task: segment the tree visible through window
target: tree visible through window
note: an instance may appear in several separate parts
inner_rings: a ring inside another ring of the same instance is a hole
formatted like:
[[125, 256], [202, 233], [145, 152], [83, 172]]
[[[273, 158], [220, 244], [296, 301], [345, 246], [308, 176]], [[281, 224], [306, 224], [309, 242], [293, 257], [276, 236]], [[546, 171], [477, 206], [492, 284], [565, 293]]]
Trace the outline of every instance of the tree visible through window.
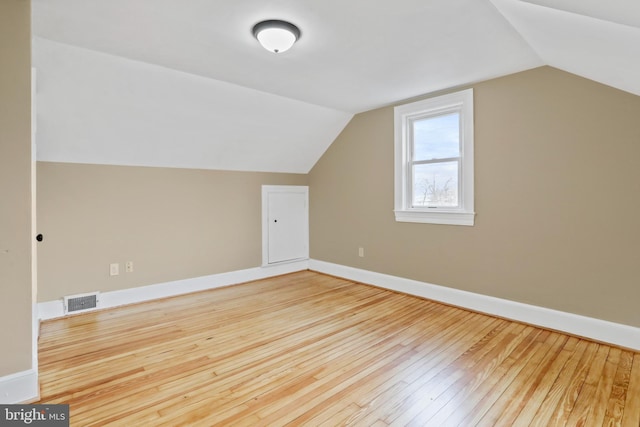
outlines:
[[412, 121], [412, 172], [413, 192], [412, 203], [414, 207], [459, 207], [460, 137], [460, 113], [454, 113], [419, 119]]

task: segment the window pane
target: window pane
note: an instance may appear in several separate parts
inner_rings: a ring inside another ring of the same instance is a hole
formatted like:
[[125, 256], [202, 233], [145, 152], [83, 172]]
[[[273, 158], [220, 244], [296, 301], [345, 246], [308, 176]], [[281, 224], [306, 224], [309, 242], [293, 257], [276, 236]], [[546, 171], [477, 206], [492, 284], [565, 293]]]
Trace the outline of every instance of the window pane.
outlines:
[[459, 165], [458, 161], [449, 162], [435, 163], [416, 165], [413, 166], [413, 207], [456, 207], [459, 205], [458, 198], [458, 171]]
[[459, 113], [454, 113], [417, 120], [413, 122], [413, 161], [426, 160], [446, 158], [459, 157], [460, 150], [459, 133]]

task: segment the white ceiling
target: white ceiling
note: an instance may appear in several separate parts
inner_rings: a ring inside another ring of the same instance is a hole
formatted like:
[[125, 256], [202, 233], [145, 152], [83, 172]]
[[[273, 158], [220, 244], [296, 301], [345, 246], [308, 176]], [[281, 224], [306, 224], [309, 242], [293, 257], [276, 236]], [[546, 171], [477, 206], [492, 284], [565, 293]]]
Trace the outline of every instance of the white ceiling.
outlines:
[[307, 173], [350, 119], [350, 114], [327, 108], [141, 62], [133, 61], [38, 38], [34, 44], [34, 56], [38, 58], [37, 99], [38, 120], [37, 155], [39, 160], [95, 164], [105, 164]]
[[640, 0], [491, 0], [546, 64], [640, 96]]
[[[439, 90], [489, 79], [547, 64], [640, 95], [640, 12], [637, 0], [553, 0], [399, 0], [392, 1], [341, 0], [32, 0], [35, 67], [48, 84], [38, 89], [38, 122], [44, 125], [38, 140], [38, 157], [43, 160], [296, 172], [308, 172], [353, 114]], [[300, 27], [303, 36], [291, 50], [277, 56], [262, 49], [251, 35], [252, 25], [264, 19], [287, 19]], [[112, 86], [111, 100], [120, 98], [118, 88], [143, 85], [145, 90], [121, 90], [130, 111], [122, 115], [113, 101], [101, 107], [100, 92], [91, 86]], [[151, 93], [176, 83], [173, 95], [149, 111]], [[182, 117], [166, 132], [162, 132], [166, 121], [180, 111]], [[81, 93], [92, 92], [97, 106], [82, 104]], [[176, 144], [183, 144], [179, 162], [173, 162]], [[143, 84], [145, 71], [156, 78]], [[113, 72], [99, 73], [100, 63]], [[153, 151], [139, 141], [152, 141]], [[142, 145], [134, 156], [131, 146]], [[251, 108], [241, 109], [241, 103], [251, 103]], [[76, 91], [70, 98], [62, 94]], [[78, 137], [75, 127], [83, 128]]]

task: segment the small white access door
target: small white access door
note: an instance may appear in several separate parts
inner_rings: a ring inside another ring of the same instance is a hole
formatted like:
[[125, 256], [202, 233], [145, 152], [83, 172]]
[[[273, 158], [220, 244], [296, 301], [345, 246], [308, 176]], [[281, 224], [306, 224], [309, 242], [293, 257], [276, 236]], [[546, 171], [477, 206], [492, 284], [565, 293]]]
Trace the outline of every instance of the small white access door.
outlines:
[[308, 259], [309, 253], [308, 200], [308, 186], [273, 186], [263, 185], [262, 193], [263, 265], [267, 265], [305, 259]]

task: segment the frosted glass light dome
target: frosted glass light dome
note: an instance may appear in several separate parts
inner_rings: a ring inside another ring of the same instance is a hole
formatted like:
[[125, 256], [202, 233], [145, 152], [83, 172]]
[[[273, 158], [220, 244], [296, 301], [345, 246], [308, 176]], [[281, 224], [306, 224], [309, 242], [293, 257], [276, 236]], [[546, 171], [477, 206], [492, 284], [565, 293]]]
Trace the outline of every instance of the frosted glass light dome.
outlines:
[[300, 30], [294, 25], [285, 21], [275, 20], [268, 20], [260, 22], [253, 27], [253, 33], [256, 38], [264, 48], [274, 53], [281, 53], [290, 49], [300, 36]]

